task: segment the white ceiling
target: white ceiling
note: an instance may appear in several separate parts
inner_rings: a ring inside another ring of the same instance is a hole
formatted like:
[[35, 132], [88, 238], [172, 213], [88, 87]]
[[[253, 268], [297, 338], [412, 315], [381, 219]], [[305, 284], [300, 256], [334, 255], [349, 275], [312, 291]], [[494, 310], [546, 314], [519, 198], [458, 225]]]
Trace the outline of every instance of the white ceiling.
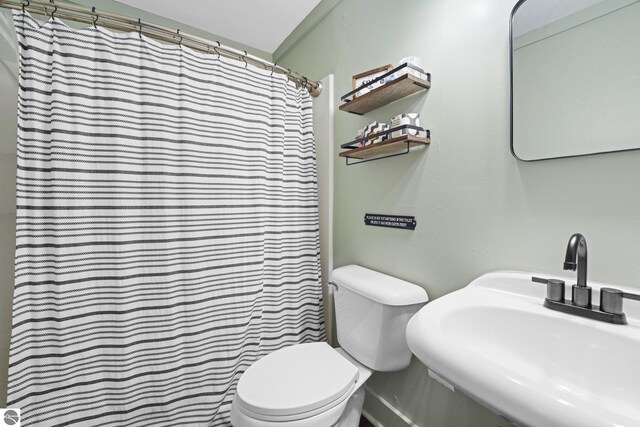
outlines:
[[160, 0], [116, 0], [121, 3], [144, 10], [151, 13], [180, 22], [207, 32], [268, 52], [273, 53], [286, 38], [321, 0]]

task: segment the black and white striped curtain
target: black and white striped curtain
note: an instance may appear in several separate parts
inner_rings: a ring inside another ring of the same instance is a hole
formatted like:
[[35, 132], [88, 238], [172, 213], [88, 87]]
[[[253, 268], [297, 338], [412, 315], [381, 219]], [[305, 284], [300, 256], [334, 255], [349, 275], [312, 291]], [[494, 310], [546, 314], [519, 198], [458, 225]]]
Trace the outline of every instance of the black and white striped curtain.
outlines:
[[75, 425], [128, 426], [172, 426], [227, 425], [230, 405], [239, 375], [256, 359], [286, 345], [323, 339], [315, 154], [312, 130], [312, 103], [308, 93], [269, 71], [175, 45], [164, 45], [137, 34], [112, 33], [98, 26], [75, 31], [56, 19], [42, 23], [18, 11], [14, 15], [20, 54], [18, 137], [16, 278], [7, 406], [21, 408], [23, 426]]

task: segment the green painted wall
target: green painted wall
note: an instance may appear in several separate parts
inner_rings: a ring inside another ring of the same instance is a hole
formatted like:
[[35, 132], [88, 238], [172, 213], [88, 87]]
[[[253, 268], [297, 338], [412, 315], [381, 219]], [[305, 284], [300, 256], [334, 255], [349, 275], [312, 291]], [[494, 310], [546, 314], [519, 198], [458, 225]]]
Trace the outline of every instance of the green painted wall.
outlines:
[[[580, 231], [588, 238], [590, 279], [639, 287], [640, 253], [640, 199], [637, 188], [640, 177], [640, 151], [531, 163], [518, 162], [509, 152], [509, 89], [508, 36], [509, 15], [516, 0], [343, 0], [277, 61], [316, 80], [335, 73], [336, 98], [350, 90], [352, 74], [397, 61], [408, 55], [421, 55], [425, 69], [432, 73], [433, 88], [426, 95], [414, 96], [359, 117], [342, 112], [335, 113], [335, 145], [352, 139], [359, 128], [374, 120], [387, 121], [398, 112], [419, 111], [423, 125], [432, 130], [433, 143], [426, 150], [405, 156], [348, 167], [341, 160], [335, 163], [334, 266], [357, 263], [422, 285], [433, 299], [461, 288], [485, 272], [506, 268], [561, 274], [566, 241], [573, 232]], [[373, 375], [369, 386], [420, 426], [505, 426], [505, 422], [458, 392], [452, 393], [427, 377], [425, 366], [414, 360], [410, 368], [398, 373]], [[418, 226], [413, 232], [363, 226], [364, 212], [417, 215]]]

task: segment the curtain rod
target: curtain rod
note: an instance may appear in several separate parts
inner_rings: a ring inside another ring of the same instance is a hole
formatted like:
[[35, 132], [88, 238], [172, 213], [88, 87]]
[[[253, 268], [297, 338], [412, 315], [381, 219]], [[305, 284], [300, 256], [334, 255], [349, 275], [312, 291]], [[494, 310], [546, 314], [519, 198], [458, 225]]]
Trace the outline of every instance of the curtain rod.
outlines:
[[128, 32], [135, 31], [141, 34], [160, 41], [187, 46], [192, 49], [231, 58], [262, 67], [266, 70], [283, 74], [297, 85], [305, 87], [313, 97], [317, 97], [322, 89], [320, 82], [310, 81], [306, 77], [258, 57], [228, 46], [223, 45], [216, 41], [212, 41], [155, 24], [104, 11], [98, 11], [95, 7], [89, 8], [70, 3], [51, 0], [31, 0], [27, 1], [11, 0], [0, 0], [0, 7], [10, 9], [27, 11], [32, 14], [36, 14], [95, 25], [99, 22], [105, 28]]

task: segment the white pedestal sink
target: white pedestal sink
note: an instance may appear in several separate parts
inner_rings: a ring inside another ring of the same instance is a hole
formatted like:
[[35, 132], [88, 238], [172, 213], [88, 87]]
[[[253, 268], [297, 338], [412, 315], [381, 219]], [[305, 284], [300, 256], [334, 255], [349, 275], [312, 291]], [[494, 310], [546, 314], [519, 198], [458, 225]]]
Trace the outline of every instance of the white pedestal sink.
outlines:
[[[438, 376], [513, 422], [522, 426], [551, 427], [558, 426], [569, 427], [640, 426], [640, 302], [624, 301], [628, 325], [616, 325], [553, 311], [543, 306], [546, 290], [546, 285], [531, 282], [531, 276], [562, 279], [566, 281], [568, 295], [575, 278], [561, 277], [539, 273], [509, 272], [495, 272], [481, 276], [466, 287], [429, 303], [412, 318], [407, 327], [407, 341], [414, 354]], [[636, 290], [591, 282], [594, 305], [599, 304], [599, 287], [615, 287], [626, 292], [640, 293]]]

